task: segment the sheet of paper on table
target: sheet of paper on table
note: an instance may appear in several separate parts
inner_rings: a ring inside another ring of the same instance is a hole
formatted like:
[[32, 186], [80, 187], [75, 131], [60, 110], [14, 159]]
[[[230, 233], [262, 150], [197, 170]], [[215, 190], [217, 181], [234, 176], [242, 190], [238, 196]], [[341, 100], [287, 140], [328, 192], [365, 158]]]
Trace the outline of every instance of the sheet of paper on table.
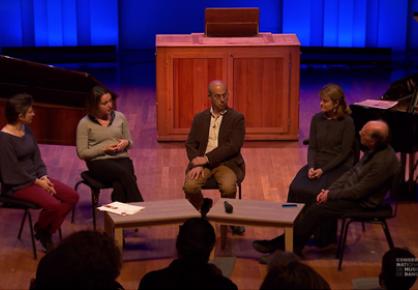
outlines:
[[106, 211], [117, 214], [122, 215], [132, 215], [144, 209], [144, 207], [140, 206], [133, 205], [116, 201], [99, 207], [97, 209], [102, 211]]

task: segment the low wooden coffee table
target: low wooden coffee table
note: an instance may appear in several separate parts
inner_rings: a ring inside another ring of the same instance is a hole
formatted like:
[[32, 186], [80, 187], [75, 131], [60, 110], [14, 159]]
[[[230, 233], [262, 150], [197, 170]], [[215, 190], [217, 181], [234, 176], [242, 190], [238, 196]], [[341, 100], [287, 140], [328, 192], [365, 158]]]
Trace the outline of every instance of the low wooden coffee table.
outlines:
[[[227, 199], [221, 198], [210, 210], [207, 216], [210, 221], [222, 224], [245, 225], [253, 226], [272, 227], [284, 228], [285, 234], [285, 251], [293, 251], [293, 225], [296, 218], [305, 205], [303, 204], [294, 204], [297, 206], [291, 207], [283, 207], [284, 203], [269, 201], [237, 199]], [[229, 214], [225, 212], [224, 201], [227, 201], [233, 205], [233, 213]]]
[[176, 199], [174, 200], [166, 200], [134, 203], [131, 204], [145, 207], [144, 209], [134, 215], [124, 216], [107, 212], [104, 212], [104, 227], [106, 232], [115, 239], [118, 247], [122, 252], [123, 242], [123, 229], [157, 225], [180, 224], [190, 218], [199, 217], [202, 215], [193, 207], [187, 199]]

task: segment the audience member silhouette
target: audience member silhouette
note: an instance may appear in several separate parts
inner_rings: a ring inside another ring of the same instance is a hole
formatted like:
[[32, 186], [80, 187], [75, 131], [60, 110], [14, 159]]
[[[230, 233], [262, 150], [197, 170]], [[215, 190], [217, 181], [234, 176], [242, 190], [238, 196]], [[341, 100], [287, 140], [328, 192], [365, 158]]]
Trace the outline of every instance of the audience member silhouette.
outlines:
[[214, 246], [216, 238], [214, 230], [212, 226], [206, 219], [200, 218], [193, 218], [188, 220], [181, 226], [177, 237], [176, 246], [178, 257], [167, 267], [163, 269], [147, 273], [142, 279], [139, 285], [139, 290], [152, 289], [238, 289], [237, 286], [229, 279], [223, 276], [221, 270], [212, 264], [208, 263], [210, 254]]
[[382, 265], [381, 272], [379, 276], [379, 282], [381, 286], [385, 289], [392, 290], [406, 290], [411, 288], [414, 284], [417, 278], [418, 270], [418, 261], [416, 258], [409, 250], [395, 247], [391, 249], [385, 253], [382, 259]]
[[120, 273], [121, 265], [121, 254], [113, 239], [104, 233], [93, 231], [80, 231], [69, 236], [61, 242], [58, 246], [43, 257], [39, 263], [36, 274], [36, 278], [32, 284], [31, 290], [62, 289], [72, 290], [76, 289], [103, 290], [119, 290], [124, 289], [116, 280]]
[[283, 289], [330, 289], [329, 285], [325, 279], [313, 269], [309, 266], [299, 261], [296, 255], [288, 252], [276, 251], [272, 256], [269, 263], [268, 272], [260, 287], [260, 290]]

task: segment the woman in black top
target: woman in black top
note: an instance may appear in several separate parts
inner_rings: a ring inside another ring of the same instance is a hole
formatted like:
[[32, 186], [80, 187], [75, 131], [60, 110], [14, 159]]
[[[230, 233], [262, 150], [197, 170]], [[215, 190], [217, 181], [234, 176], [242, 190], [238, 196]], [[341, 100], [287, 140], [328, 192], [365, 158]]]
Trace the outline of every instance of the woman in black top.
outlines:
[[[322, 189], [326, 188], [345, 172], [353, 166], [355, 152], [355, 130], [353, 121], [350, 115], [351, 111], [346, 102], [344, 93], [340, 86], [333, 84], [327, 84], [320, 90], [320, 102], [321, 112], [314, 115], [311, 122], [309, 139], [308, 156], [308, 164], [301, 168], [292, 182], [289, 188], [288, 201], [293, 202], [305, 203], [309, 204], [315, 202], [315, 197]], [[319, 246], [325, 246], [336, 241], [336, 221], [330, 221], [329, 225], [321, 227], [320, 233], [317, 235]]]
[[47, 251], [53, 247], [51, 236], [60, 227], [69, 211], [74, 207], [79, 198], [78, 194], [71, 188], [58, 181], [48, 176], [46, 167], [41, 158], [39, 148], [35, 140], [29, 127], [35, 114], [32, 107], [32, 96], [25, 94], [18, 94], [8, 100], [5, 107], [5, 116], [8, 123], [0, 130], [0, 179], [2, 186], [2, 194], [7, 194], [19, 199], [39, 205], [42, 209], [38, 220], [35, 225], [36, 237]]

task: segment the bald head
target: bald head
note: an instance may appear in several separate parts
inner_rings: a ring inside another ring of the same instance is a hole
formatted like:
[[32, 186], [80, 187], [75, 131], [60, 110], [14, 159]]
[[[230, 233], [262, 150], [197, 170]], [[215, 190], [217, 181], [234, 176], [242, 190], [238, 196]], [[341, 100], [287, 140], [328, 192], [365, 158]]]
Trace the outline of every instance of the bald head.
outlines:
[[370, 121], [366, 123], [360, 131], [361, 143], [366, 146], [372, 149], [385, 144], [388, 142], [389, 130], [388, 125], [384, 121], [378, 120]]
[[214, 80], [209, 83], [208, 90], [208, 96], [210, 99], [212, 107], [214, 113], [219, 113], [226, 109], [228, 101], [228, 91], [226, 85], [223, 81], [219, 80]]
[[223, 81], [219, 80], [214, 80], [210, 82], [208, 88], [208, 94], [210, 95], [211, 93], [219, 91], [219, 90], [226, 91], [226, 85]]

